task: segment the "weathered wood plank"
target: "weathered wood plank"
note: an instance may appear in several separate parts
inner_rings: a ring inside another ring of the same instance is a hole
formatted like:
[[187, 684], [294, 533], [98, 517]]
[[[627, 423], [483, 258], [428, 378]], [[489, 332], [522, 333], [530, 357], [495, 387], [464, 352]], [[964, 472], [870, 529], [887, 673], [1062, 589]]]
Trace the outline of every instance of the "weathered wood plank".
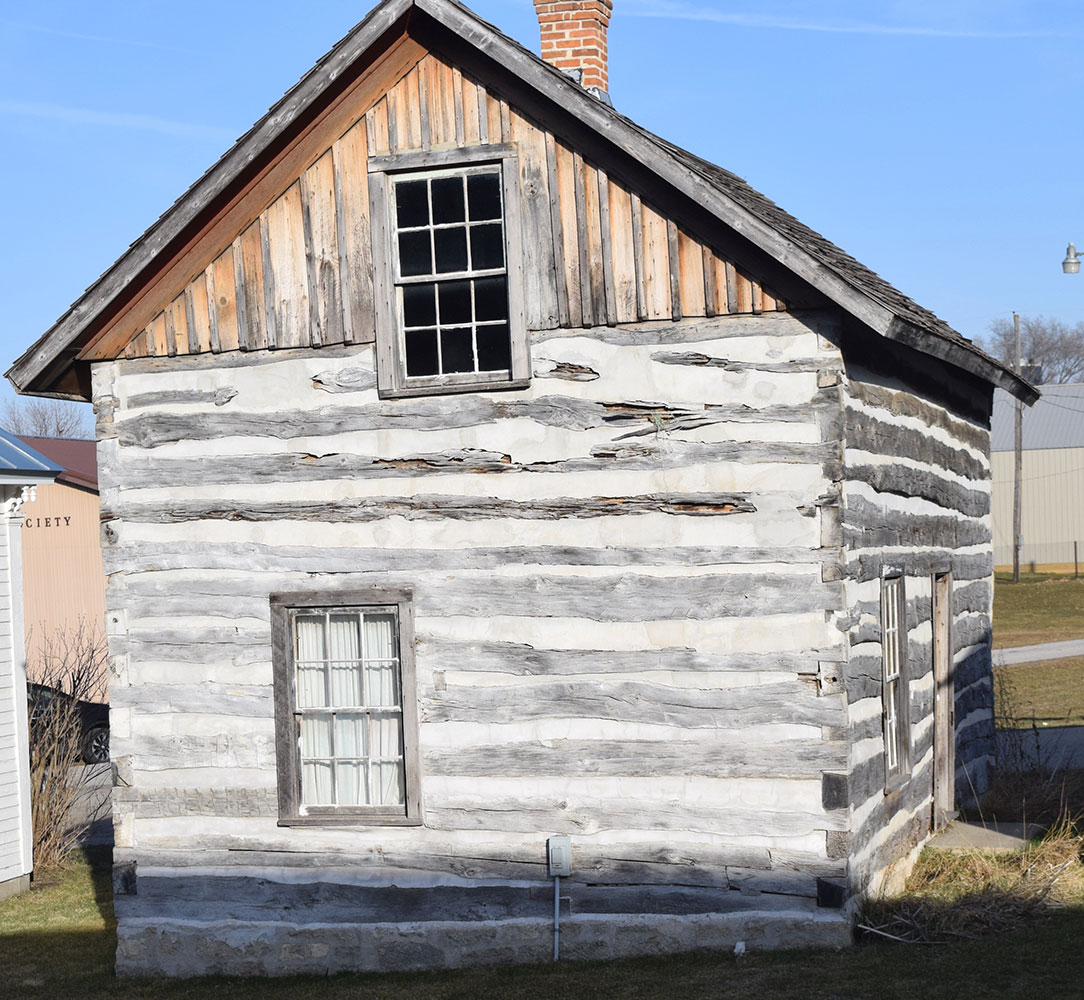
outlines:
[[685, 232], [679, 229], [677, 235], [678, 278], [682, 311], [685, 316], [706, 316], [705, 295], [704, 247]]
[[[213, 262], [213, 306], [215, 318], [215, 328], [220, 350], [225, 351], [237, 351], [239, 344], [239, 335], [236, 280], [237, 270], [234, 255], [234, 246], [230, 246]], [[212, 285], [209, 279], [209, 290]]]
[[670, 306], [670, 316], [676, 322], [683, 318], [684, 308], [682, 300], [681, 271], [678, 230], [675, 222], [671, 219], [666, 219], [667, 257], [669, 270]]
[[611, 200], [609, 178], [600, 167], [597, 171], [597, 192], [600, 222], [601, 254], [601, 261], [606, 321], [608, 325], [614, 325], [618, 322], [614, 272], [615, 267], [612, 226], [610, 215]]
[[296, 347], [309, 345], [309, 302], [301, 192], [301, 182], [296, 182], [269, 206], [266, 214], [269, 252], [274, 281], [276, 325], [275, 347]]
[[667, 229], [666, 220], [646, 204], [641, 204], [642, 227], [644, 236], [644, 264], [647, 319], [672, 319], [672, 306]]
[[336, 193], [336, 174], [333, 150], [328, 150], [305, 174], [302, 192], [309, 207], [305, 242], [310, 295], [314, 297], [310, 312], [314, 325], [310, 332], [310, 341], [314, 347], [330, 343], [340, 343], [344, 341], [343, 305], [340, 282], [341, 264], [339, 257], [338, 215]]
[[562, 222], [557, 163], [556, 140], [551, 132], [544, 132], [548, 195], [553, 253], [553, 278], [556, 297], [557, 323], [558, 327], [568, 327], [571, 323], [569, 307], [569, 284], [566, 269], [564, 246], [565, 236], [562, 230]]
[[335, 160], [336, 214], [338, 225], [340, 280], [344, 312], [344, 340], [354, 343], [372, 343], [375, 339], [372, 239], [370, 232], [366, 134], [359, 123], [345, 134], [333, 148]]
[[637, 281], [635, 236], [630, 195], [624, 187], [610, 179], [608, 186], [608, 211], [612, 260], [611, 276], [613, 287], [616, 323], [636, 323], [640, 317], [637, 307]]
[[702, 259], [704, 306], [704, 314], [708, 317], [716, 316], [715, 275], [715, 259], [709, 247], [705, 244], [701, 247]]
[[268, 218], [266, 210], [259, 218], [259, 232], [261, 248], [261, 263], [262, 283], [260, 287], [263, 293], [265, 329], [265, 345], [269, 350], [282, 346], [289, 347], [294, 346], [287, 343], [281, 343], [281, 321], [278, 314], [275, 272], [272, 262]]
[[430, 59], [427, 58], [420, 61], [414, 72], [418, 92], [417, 99], [419, 122], [420, 148], [427, 151], [432, 147], [431, 104]]
[[527, 325], [532, 329], [554, 328], [560, 325], [556, 290], [557, 276], [554, 265], [554, 240], [551, 220], [544, 134], [532, 123], [513, 113], [511, 120], [512, 137], [519, 147], [519, 187], [521, 195], [524, 298]]
[[587, 217], [587, 202], [585, 174], [586, 166], [579, 152], [573, 152], [572, 157], [573, 169], [576, 243], [579, 266], [578, 271], [580, 300], [582, 323], [586, 326], [592, 326], [599, 321], [594, 311], [593, 284], [591, 269], [591, 256]]
[[204, 271], [204, 285], [207, 302], [209, 333], [209, 344], [211, 353], [216, 354], [221, 353], [221, 345], [219, 334], [214, 265], [212, 261]]
[[602, 243], [602, 222], [601, 224], [598, 172], [594, 166], [585, 162], [583, 174], [584, 188], [584, 207], [587, 265], [587, 271], [589, 279], [591, 310], [595, 322], [604, 325], [608, 324], [604, 269], [604, 253]]
[[244, 350], [258, 351], [266, 347], [265, 301], [263, 283], [262, 223], [259, 218], [235, 240], [235, 259], [238, 269], [237, 287], [238, 297], [239, 345]]

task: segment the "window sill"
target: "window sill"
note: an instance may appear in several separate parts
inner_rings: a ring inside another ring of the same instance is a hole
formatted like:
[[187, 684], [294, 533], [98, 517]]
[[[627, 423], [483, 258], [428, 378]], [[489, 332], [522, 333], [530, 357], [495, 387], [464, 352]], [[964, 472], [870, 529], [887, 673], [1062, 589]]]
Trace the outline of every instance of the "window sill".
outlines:
[[453, 394], [516, 390], [528, 388], [530, 384], [530, 379], [510, 379], [498, 381], [483, 381], [434, 383], [423, 385], [414, 385], [379, 390], [378, 397], [384, 399], [404, 398]]
[[278, 827], [335, 827], [420, 826], [424, 824], [419, 816], [386, 815], [354, 813], [352, 814], [333, 814], [287, 817], [280, 817], [277, 822]]

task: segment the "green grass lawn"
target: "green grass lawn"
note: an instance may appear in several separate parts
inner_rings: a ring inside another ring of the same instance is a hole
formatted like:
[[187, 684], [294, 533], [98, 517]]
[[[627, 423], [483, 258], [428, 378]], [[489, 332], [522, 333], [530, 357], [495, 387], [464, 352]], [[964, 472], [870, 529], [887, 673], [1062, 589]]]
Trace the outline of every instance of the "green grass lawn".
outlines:
[[1072, 657], [996, 668], [995, 673], [999, 680], [998, 695], [999, 701], [998, 708], [999, 722], [1018, 728], [1027, 728], [1034, 724], [1040, 726], [1084, 725], [1084, 657]]
[[1034, 927], [984, 939], [925, 949], [880, 942], [847, 950], [751, 953], [738, 958], [728, 954], [706, 953], [661, 958], [393, 975], [350, 975], [274, 979], [116, 980], [111, 972], [114, 937], [107, 854], [95, 855], [96, 867], [80, 862], [56, 882], [0, 903], [0, 994], [14, 997], [131, 1000], [138, 998], [222, 998], [226, 1000], [347, 1000], [548, 1000], [637, 1000], [725, 998], [808, 1000], [871, 998], [878, 1000], [956, 1000], [963, 996], [1033, 999], [1037, 996], [1079, 996], [1084, 982], [1084, 908], [1066, 908]]
[[1044, 574], [1022, 574], [1020, 583], [1012, 584], [1011, 575], [998, 573], [995, 580], [993, 615], [995, 648], [1019, 646], [1084, 637], [1084, 580]]

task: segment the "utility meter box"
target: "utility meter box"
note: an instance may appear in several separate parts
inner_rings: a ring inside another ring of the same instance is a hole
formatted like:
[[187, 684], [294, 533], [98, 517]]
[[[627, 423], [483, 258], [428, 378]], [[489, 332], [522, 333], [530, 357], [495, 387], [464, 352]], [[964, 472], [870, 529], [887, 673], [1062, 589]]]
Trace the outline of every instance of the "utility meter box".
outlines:
[[548, 876], [553, 877], [567, 877], [571, 875], [571, 843], [568, 835], [558, 835], [547, 839], [547, 854]]

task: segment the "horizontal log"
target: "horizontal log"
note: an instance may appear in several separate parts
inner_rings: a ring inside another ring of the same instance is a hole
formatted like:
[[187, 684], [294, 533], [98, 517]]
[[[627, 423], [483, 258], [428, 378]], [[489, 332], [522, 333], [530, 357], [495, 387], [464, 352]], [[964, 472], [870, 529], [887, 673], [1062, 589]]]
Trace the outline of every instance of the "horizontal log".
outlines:
[[798, 358], [780, 362], [756, 361], [740, 361], [710, 356], [699, 352], [658, 352], [651, 355], [651, 360], [661, 364], [699, 367], [716, 368], [731, 372], [800, 373], [812, 373], [832, 368], [832, 362], [826, 358]]
[[121, 446], [146, 449], [183, 441], [203, 441], [234, 437], [249, 437], [281, 439], [329, 437], [346, 433], [403, 428], [417, 431], [475, 427], [512, 419], [529, 420], [543, 426], [582, 431], [608, 426], [641, 428], [645, 432], [736, 422], [809, 422], [810, 405], [770, 405], [758, 409], [742, 403], [684, 407], [649, 401], [597, 401], [557, 395], [541, 397], [492, 398], [481, 395], [461, 395], [451, 407], [443, 397], [421, 397], [349, 406], [324, 406], [311, 409], [250, 412], [153, 413], [117, 420], [101, 431], [104, 439], [116, 439]]
[[[180, 372], [194, 372], [212, 370], [220, 371], [232, 369], [263, 367], [282, 364], [292, 364], [298, 361], [311, 363], [314, 356], [311, 346], [300, 348], [281, 348], [276, 350], [242, 351], [231, 351], [217, 354], [181, 355], [170, 357], [152, 357], [125, 359], [123, 367], [124, 376], [162, 374], [173, 376]], [[324, 359], [372, 356], [372, 348], [347, 345], [326, 345], [319, 348], [319, 359]]]
[[421, 718], [428, 723], [473, 720], [479, 723], [504, 724], [543, 718], [577, 718], [602, 719], [694, 729], [739, 729], [754, 725], [779, 723], [819, 726], [845, 726], [845, 711], [839, 698], [832, 696], [819, 697], [810, 687], [798, 682], [706, 690], [673, 687], [645, 681], [613, 681], [552, 682], [533, 684], [528, 691], [514, 685], [472, 688], [451, 685], [421, 704]]
[[924, 550], [897, 551], [888, 553], [874, 552], [850, 554], [845, 566], [845, 572], [848, 579], [855, 583], [862, 583], [880, 579], [886, 568], [900, 572], [907, 576], [928, 576], [941, 571], [947, 566], [951, 569], [955, 583], [989, 578], [993, 572], [993, 552], [974, 554], [960, 554], [948, 549], [931, 548]]
[[846, 743], [805, 740], [786, 740], [767, 745], [714, 745], [710, 742], [631, 740], [561, 740], [539, 743], [509, 743], [426, 750], [423, 765], [424, 774], [490, 777], [533, 777], [553, 775], [650, 776], [770, 777], [819, 779], [821, 771], [847, 767]]
[[900, 391], [852, 378], [848, 380], [847, 391], [849, 395], [871, 407], [883, 410], [892, 415], [916, 418], [930, 426], [946, 431], [963, 444], [984, 453], [989, 452], [989, 430], [975, 422], [960, 419], [939, 406], [927, 402], [912, 393]]
[[371, 366], [336, 369], [322, 372], [312, 377], [312, 383], [314, 388], [333, 393], [359, 392], [375, 390], [377, 385], [375, 371]]
[[274, 705], [270, 686], [202, 682], [198, 684], [171, 684], [143, 683], [114, 689], [112, 703], [116, 707], [134, 707], [141, 716], [160, 714], [216, 714], [270, 719], [274, 713]]
[[900, 458], [904, 458], [933, 467], [950, 471], [967, 479], [982, 481], [989, 477], [990, 465], [987, 456], [979, 457], [973, 451], [947, 445], [939, 439], [908, 426], [879, 419], [867, 412], [844, 407], [844, 430], [848, 448]]
[[242, 566], [254, 572], [380, 573], [501, 569], [509, 566], [650, 567], [699, 567], [767, 563], [820, 565], [822, 554], [816, 549], [794, 546], [677, 546], [637, 547], [549, 545], [436, 548], [335, 547], [300, 545], [267, 545], [256, 543], [158, 542], [139, 541], [105, 549], [107, 574], [122, 570], [130, 574], [179, 569], [206, 570], [234, 570]]
[[221, 407], [237, 396], [238, 390], [231, 386], [222, 386], [213, 390], [182, 389], [178, 390], [163, 390], [132, 395], [125, 400], [125, 409], [131, 409], [177, 405], [213, 404]]
[[885, 493], [908, 498], [916, 497], [927, 500], [948, 510], [953, 510], [970, 517], [984, 517], [990, 513], [990, 495], [980, 490], [970, 488], [931, 472], [897, 464], [881, 465], [864, 465], [859, 462], [848, 462], [845, 471], [845, 478], [867, 484], [880, 493]]
[[365, 523], [399, 516], [411, 520], [478, 520], [588, 518], [649, 513], [662, 513], [677, 516], [714, 516], [757, 512], [756, 507], [745, 494], [650, 494], [615, 497], [557, 497], [528, 501], [449, 495], [420, 495], [399, 497], [357, 498], [331, 501], [314, 499], [310, 502], [271, 501], [260, 503], [246, 501], [224, 502], [204, 501], [172, 502], [165, 507], [155, 503], [142, 504], [118, 500], [107, 507], [103, 502], [103, 517], [141, 523], [175, 523], [212, 520], [251, 521], [299, 520], [326, 523]]
[[[473, 474], [484, 475], [583, 473], [603, 473], [681, 468], [721, 463], [813, 465], [826, 470], [825, 478], [837, 478], [839, 466], [832, 445], [777, 442], [687, 442], [651, 434], [651, 441], [594, 446], [590, 455], [543, 462], [514, 462], [508, 453], [475, 449], [459, 449], [436, 453], [417, 453], [391, 457], [376, 457], [345, 452], [212, 455], [189, 458], [164, 459], [153, 453], [121, 454], [115, 459], [103, 459], [100, 475], [129, 489], [221, 485], [363, 480], [421, 479], [432, 476]], [[685, 421], [687, 425], [702, 426], [700, 418]]]
[[537, 344], [556, 339], [586, 338], [620, 346], [669, 345], [723, 339], [778, 337], [799, 337], [820, 333], [828, 335], [838, 329], [838, 323], [826, 313], [792, 311], [758, 315], [743, 314], [691, 319], [676, 324], [669, 320], [632, 323], [611, 327], [589, 327], [585, 329], [555, 329], [544, 331], [532, 331], [532, 343]]
[[[431, 578], [413, 590], [417, 615], [437, 617], [458, 616], [486, 618], [495, 616], [585, 618], [596, 621], [708, 620], [731, 617], [754, 618], [782, 614], [800, 614], [842, 608], [842, 583], [814, 580], [807, 574], [744, 573], [679, 576], [664, 576], [624, 573], [608, 576], [539, 575], [516, 577]], [[263, 614], [264, 595], [296, 589], [301, 581], [290, 575], [196, 575], [183, 579], [172, 573], [164, 580], [152, 575], [133, 578], [127, 583], [125, 600], [130, 610], [161, 615], [166, 609], [181, 610], [216, 605], [222, 597], [255, 603], [254, 612]], [[386, 586], [416, 583], [384, 576]], [[340, 588], [355, 581], [341, 580]]]
[[896, 509], [888, 505], [876, 504], [860, 496], [848, 495], [841, 510], [846, 543], [851, 549], [867, 547], [876, 548], [908, 546], [923, 547], [956, 548], [989, 544], [993, 537], [988, 522], [950, 515], [923, 515]]
[[[122, 919], [166, 917], [172, 920], [283, 920], [295, 923], [378, 923], [497, 920], [548, 917], [553, 913], [553, 888], [545, 878], [533, 885], [433, 886], [418, 887], [353, 885], [327, 882], [289, 883], [257, 878], [229, 877], [140, 877], [136, 894], [119, 899], [118, 916]], [[723, 887], [663, 886], [590, 886], [566, 880], [562, 886], [562, 906], [566, 914], [630, 914], [653, 913], [680, 914], [732, 912], [748, 908], [749, 901]], [[746, 876], [755, 881], [755, 870]]]

